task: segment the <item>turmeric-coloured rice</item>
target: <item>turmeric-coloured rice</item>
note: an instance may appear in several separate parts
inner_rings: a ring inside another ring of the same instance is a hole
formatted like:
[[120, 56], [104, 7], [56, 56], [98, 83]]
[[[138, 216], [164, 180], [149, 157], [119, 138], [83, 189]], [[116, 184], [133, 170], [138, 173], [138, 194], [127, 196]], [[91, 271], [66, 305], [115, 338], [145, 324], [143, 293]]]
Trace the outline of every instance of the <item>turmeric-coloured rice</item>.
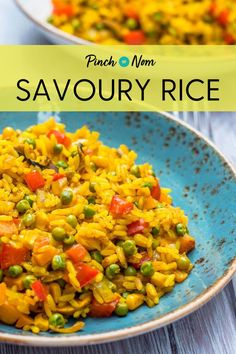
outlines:
[[[103, 145], [97, 132], [92, 132], [85, 126], [72, 133], [66, 132], [64, 125], [58, 123], [52, 118], [46, 122], [30, 127], [23, 132], [6, 126], [0, 137], [0, 321], [18, 328], [36, 333], [49, 330], [61, 333], [70, 333], [79, 331], [84, 325], [83, 319], [88, 317], [126, 316], [144, 303], [151, 307], [158, 304], [161, 296], [173, 289], [176, 283], [180, 283], [186, 279], [193, 267], [186, 254], [195, 247], [195, 242], [187, 227], [187, 218], [181, 209], [172, 205], [172, 200], [169, 194], [170, 190], [161, 186], [158, 178], [148, 163], [137, 165], [135, 161], [138, 155], [123, 144], [117, 149]], [[74, 319], [74, 325], [66, 324], [69, 319]]]
[[47, 20], [53, 25], [63, 31], [89, 41], [104, 44], [119, 44], [123, 43], [132, 45], [153, 44], [169, 45], [174, 44], [236, 44], [236, 4], [235, 0], [111, 0], [52, 0], [53, 6], [52, 16]]

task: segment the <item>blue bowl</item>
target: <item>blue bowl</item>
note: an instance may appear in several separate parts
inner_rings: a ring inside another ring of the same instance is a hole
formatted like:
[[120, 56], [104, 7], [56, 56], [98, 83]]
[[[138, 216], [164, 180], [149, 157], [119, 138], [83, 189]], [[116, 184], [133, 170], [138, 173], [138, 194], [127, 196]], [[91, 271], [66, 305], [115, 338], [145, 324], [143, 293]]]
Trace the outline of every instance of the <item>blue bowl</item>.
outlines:
[[[73, 335], [62, 335], [50, 333], [41, 333], [37, 335], [0, 324], [0, 340], [22, 344], [45, 346], [85, 345], [121, 339], [150, 331], [174, 321], [186, 315], [200, 307], [225, 286], [232, 276], [236, 269], [236, 184], [235, 171], [215, 147], [198, 133], [186, 125], [176, 120], [167, 114], [110, 112], [102, 113], [71, 113], [60, 113], [60, 120], [67, 125], [68, 130], [73, 131], [82, 125], [87, 124], [89, 128], [100, 132], [102, 141], [106, 144], [116, 147], [123, 143], [127, 145], [138, 153], [138, 162], [143, 163], [148, 161], [153, 165], [162, 185], [171, 188], [174, 203], [182, 208], [189, 217], [189, 227], [196, 240], [196, 249], [189, 254], [194, 267], [186, 281], [176, 286], [173, 291], [162, 298], [158, 306], [151, 308], [144, 306], [129, 314], [124, 318], [113, 317], [105, 319], [85, 319], [86, 324], [83, 330]], [[41, 113], [39, 114], [31, 113], [0, 113], [0, 128], [11, 125], [15, 128], [23, 129], [46, 117]]]

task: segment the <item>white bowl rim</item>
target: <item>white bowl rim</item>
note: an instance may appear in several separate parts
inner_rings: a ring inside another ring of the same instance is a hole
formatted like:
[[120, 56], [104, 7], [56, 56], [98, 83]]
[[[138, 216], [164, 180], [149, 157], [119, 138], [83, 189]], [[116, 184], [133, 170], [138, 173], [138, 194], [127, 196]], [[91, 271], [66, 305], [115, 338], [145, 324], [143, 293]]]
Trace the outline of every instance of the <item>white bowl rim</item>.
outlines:
[[41, 21], [36, 18], [23, 6], [22, 1], [23, 0], [14, 0], [16, 4], [21, 11], [23, 13], [35, 24], [42, 30], [44, 30], [49, 33], [47, 34], [58, 36], [63, 40], [67, 40], [68, 41], [72, 44], [76, 44], [83, 45], [81, 44], [88, 45], [96, 45], [96, 44], [90, 41], [85, 40], [85, 39], [78, 37], [75, 36], [65, 32], [50, 24], [45, 21]]
[[[97, 344], [121, 340], [143, 334], [147, 332], [152, 331], [174, 322], [181, 318], [185, 317], [205, 304], [224, 288], [236, 272], [236, 257], [231, 263], [227, 271], [213, 284], [193, 300], [177, 309], [159, 317], [159, 318], [140, 324], [122, 329], [98, 334], [80, 335], [81, 334], [60, 337], [56, 336], [47, 337], [21, 334], [17, 335], [0, 332], [0, 342], [5, 342], [23, 345], [55, 347], [70, 346], [79, 346]], [[227, 165], [236, 179], [236, 171], [231, 163], [210, 140], [194, 128], [170, 114], [165, 112], [157, 112], [169, 120], [173, 121], [189, 130], [204, 141], [215, 150], [215, 151]]]

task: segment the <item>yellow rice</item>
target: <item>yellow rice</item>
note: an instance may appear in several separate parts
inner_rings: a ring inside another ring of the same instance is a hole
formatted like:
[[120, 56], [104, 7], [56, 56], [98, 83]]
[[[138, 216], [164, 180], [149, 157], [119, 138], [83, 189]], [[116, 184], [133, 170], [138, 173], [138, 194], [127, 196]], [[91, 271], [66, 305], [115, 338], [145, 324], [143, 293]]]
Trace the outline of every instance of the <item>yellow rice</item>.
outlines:
[[[49, 330], [64, 333], [71, 333], [82, 329], [84, 325], [80, 319], [91, 315], [97, 317], [113, 313], [123, 316], [145, 303], [150, 307], [157, 305], [161, 296], [173, 289], [175, 284], [184, 281], [193, 267], [185, 253], [194, 248], [194, 239], [190, 236], [187, 226], [187, 218], [181, 209], [173, 206], [168, 188], [157, 189], [161, 186], [150, 164], [135, 165], [137, 154], [123, 145], [117, 149], [106, 146], [99, 140], [99, 134], [91, 131], [85, 126], [72, 133], [66, 132], [64, 125], [57, 123], [52, 117], [47, 122], [30, 127], [24, 131], [6, 127], [0, 137], [0, 317], [0, 321], [36, 333]], [[44, 181], [44, 185], [33, 190], [27, 182], [26, 176], [36, 171]], [[67, 139], [67, 143], [61, 144], [61, 151], [55, 153], [55, 146], [58, 142], [56, 133], [47, 134], [51, 131], [58, 132]], [[77, 263], [69, 253], [75, 246], [84, 252]], [[64, 230], [66, 237], [61, 240], [55, 239], [53, 230], [58, 227]], [[125, 204], [125, 211], [115, 213], [113, 207], [114, 200]], [[67, 204], [63, 204], [62, 193], [66, 190], [72, 191], [72, 198]], [[26, 211], [20, 209], [19, 202], [26, 201], [26, 196], [32, 200]], [[64, 324], [53, 323], [51, 319], [56, 314], [64, 317]], [[64, 262], [62, 268], [54, 269], [57, 256]], [[41, 284], [45, 296], [43, 300], [35, 285]], [[64, 326], [71, 317], [78, 321], [72, 326]], [[91, 278], [84, 283], [82, 269], [86, 269], [86, 277], [90, 273]], [[28, 275], [34, 276], [34, 281], [25, 286]], [[68, 220], [72, 214], [77, 224], [73, 226]], [[27, 255], [20, 259], [18, 254], [22, 249]], [[127, 252], [127, 245], [132, 243], [132, 254]], [[17, 264], [11, 257], [11, 252], [17, 255]], [[16, 266], [21, 268], [19, 273], [14, 273]], [[26, 221], [29, 217], [33, 220], [29, 225]], [[70, 244], [65, 243], [68, 239], [72, 240]], [[39, 243], [46, 239], [46, 244]], [[112, 269], [116, 269], [116, 273], [112, 273]]]

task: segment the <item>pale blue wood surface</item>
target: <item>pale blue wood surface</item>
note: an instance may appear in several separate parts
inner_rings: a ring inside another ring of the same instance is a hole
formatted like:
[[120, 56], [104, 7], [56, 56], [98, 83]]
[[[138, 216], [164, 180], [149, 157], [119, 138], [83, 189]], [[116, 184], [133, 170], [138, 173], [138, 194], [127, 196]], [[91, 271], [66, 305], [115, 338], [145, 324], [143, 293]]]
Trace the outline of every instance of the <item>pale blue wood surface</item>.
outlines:
[[[77, 354], [169, 354], [173, 353], [184, 354], [236, 354], [236, 309], [235, 294], [232, 281], [225, 289], [207, 304], [199, 310], [183, 319], [171, 325], [148, 334], [119, 342], [88, 347], [70, 348], [41, 348], [19, 347], [4, 344], [0, 344], [0, 354]], [[210, 113], [210, 125], [205, 115], [178, 115], [182, 118], [187, 119], [189, 123], [200, 129], [204, 134], [208, 135], [225, 154], [236, 166], [236, 113], [218, 114]], [[23, 17], [15, 7], [12, 0], [0, 0], [0, 44], [48, 44], [43, 36], [35, 30], [34, 26]]]

